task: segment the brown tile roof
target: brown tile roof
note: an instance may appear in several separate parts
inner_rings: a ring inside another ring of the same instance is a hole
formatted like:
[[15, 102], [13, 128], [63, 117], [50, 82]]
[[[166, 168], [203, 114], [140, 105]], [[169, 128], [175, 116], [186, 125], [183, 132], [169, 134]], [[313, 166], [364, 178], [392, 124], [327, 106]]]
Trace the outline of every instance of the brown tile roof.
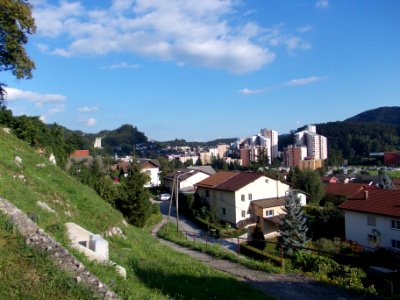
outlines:
[[280, 198], [273, 197], [275, 198], [270, 198], [258, 200], [253, 200], [251, 203], [262, 208], [267, 208], [279, 206], [283, 206], [285, 203], [285, 197], [278, 197]]
[[362, 194], [364, 189], [368, 188], [369, 189], [374, 189], [377, 187], [361, 184], [354, 183], [350, 183], [344, 184], [339, 183], [335, 184], [331, 184], [326, 186], [325, 189], [326, 194], [329, 195], [340, 196], [344, 196], [348, 198], [353, 197], [354, 197], [359, 194]]
[[230, 178], [234, 177], [241, 173], [238, 172], [226, 171], [220, 171], [215, 174], [197, 183], [197, 186], [201, 187], [210, 188], [214, 188], [221, 184]]
[[355, 199], [349, 199], [340, 205], [339, 208], [345, 210], [376, 214], [389, 216], [396, 217], [400, 217], [400, 191], [389, 190], [379, 189], [368, 189], [363, 199], [359, 198]]
[[239, 173], [235, 176], [231, 177], [227, 180], [215, 187], [216, 189], [220, 190], [233, 192], [238, 190], [253, 182], [259, 178], [266, 175], [261, 173], [245, 172], [241, 172], [243, 173]]

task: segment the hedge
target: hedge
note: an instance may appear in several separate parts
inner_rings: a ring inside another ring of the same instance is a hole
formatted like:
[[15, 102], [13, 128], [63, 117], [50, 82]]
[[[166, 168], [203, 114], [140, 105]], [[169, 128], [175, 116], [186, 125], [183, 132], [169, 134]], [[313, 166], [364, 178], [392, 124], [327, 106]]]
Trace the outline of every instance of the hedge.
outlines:
[[275, 265], [277, 266], [281, 266], [282, 262], [280, 257], [263, 251], [251, 246], [247, 243], [241, 243], [240, 246], [240, 253], [252, 258], [263, 260], [267, 260], [271, 262]]

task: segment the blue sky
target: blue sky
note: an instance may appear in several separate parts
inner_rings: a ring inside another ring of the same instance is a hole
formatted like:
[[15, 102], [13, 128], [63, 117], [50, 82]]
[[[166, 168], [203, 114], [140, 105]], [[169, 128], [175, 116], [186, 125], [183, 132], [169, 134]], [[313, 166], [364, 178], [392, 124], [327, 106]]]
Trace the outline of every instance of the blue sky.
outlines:
[[69, 128], [93, 133], [105, 129], [114, 129], [126, 123], [136, 126], [150, 138], [161, 141], [180, 138], [190, 141], [206, 141], [222, 137], [243, 137], [258, 133], [261, 128], [270, 128], [284, 134], [304, 124], [343, 120], [363, 111], [383, 106], [400, 106], [400, 1], [394, 0], [357, 1], [309, 0], [290, 1], [272, 0], [167, 0], [61, 1], [31, 0], [38, 33], [30, 37], [27, 51], [36, 64], [32, 80], [17, 80], [3, 71], [1, 80], [8, 85], [8, 106], [14, 113], [40, 116], [47, 123], [55, 122]]

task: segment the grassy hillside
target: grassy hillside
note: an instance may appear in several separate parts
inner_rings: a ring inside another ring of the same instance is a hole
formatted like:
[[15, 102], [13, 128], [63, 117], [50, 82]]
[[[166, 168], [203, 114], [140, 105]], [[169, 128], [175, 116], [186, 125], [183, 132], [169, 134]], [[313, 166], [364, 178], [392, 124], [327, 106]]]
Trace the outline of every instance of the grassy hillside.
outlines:
[[[65, 222], [74, 222], [95, 233], [104, 233], [110, 226], [119, 226], [124, 232], [128, 239], [118, 237], [108, 238], [110, 246], [110, 259], [127, 268], [127, 280], [121, 279], [112, 267], [90, 262], [82, 255], [73, 250], [69, 249], [77, 257], [101, 280], [108, 285], [124, 299], [211, 299], [264, 299], [265, 295], [257, 291], [227, 275], [216, 271], [186, 256], [175, 252], [161, 245], [144, 230], [130, 226], [126, 227], [122, 224], [123, 219], [122, 215], [99, 197], [93, 190], [79, 183], [60, 169], [52, 165], [43, 157], [34, 151], [25, 143], [0, 129], [0, 196], [8, 200], [25, 212], [41, 227], [63, 245], [68, 247], [69, 242], [66, 234]], [[39, 207], [37, 201], [46, 202], [56, 213], [51, 213]], [[10, 255], [0, 263], [7, 264], [14, 259], [14, 255]], [[10, 284], [18, 279], [18, 273], [7, 279]], [[87, 298], [84, 296], [69, 295], [65, 292], [65, 298]], [[19, 156], [23, 160], [21, 165], [15, 162], [15, 156]], [[26, 265], [26, 271], [32, 267]], [[37, 264], [34, 259], [31, 264]], [[4, 250], [2, 242], [0, 248]]]

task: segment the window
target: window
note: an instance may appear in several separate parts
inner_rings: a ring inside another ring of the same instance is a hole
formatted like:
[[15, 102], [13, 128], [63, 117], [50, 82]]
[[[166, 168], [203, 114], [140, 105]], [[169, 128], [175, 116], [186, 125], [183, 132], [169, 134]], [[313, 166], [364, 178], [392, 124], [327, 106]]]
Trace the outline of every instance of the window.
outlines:
[[394, 239], [391, 240], [392, 248], [399, 249], [400, 251], [400, 241], [398, 240], [392, 240]]
[[367, 216], [367, 225], [372, 226], [376, 226], [376, 216]]
[[245, 196], [243, 193], [241, 196], [241, 201], [244, 202], [245, 202]]
[[222, 214], [225, 215], [226, 215], [226, 209], [224, 208], [222, 208]]
[[377, 236], [372, 234], [368, 234], [368, 244], [371, 245], [376, 245], [377, 243]]
[[270, 217], [274, 216], [274, 210], [266, 210], [265, 215], [266, 213], [266, 217]]
[[252, 194], [250, 192], [248, 195], [248, 200], [250, 200], [251, 202], [252, 198]]
[[205, 193], [206, 193], [206, 197], [209, 197], [209, 190], [207, 189]]
[[400, 230], [400, 220], [391, 220], [392, 228], [393, 229]]
[[242, 210], [241, 214], [242, 218], [245, 218], [246, 216], [246, 211]]

